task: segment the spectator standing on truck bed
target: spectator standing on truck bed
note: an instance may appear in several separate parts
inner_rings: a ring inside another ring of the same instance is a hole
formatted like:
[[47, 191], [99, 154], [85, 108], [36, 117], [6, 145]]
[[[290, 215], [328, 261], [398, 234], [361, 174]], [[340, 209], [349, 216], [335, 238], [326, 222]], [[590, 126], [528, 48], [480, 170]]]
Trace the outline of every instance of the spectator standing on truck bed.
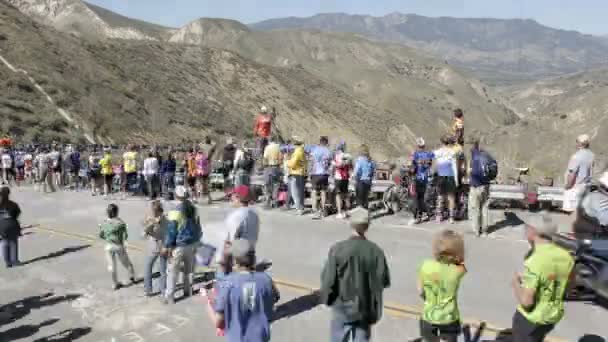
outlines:
[[254, 135], [256, 139], [256, 143], [257, 151], [258, 155], [255, 157], [261, 157], [264, 151], [267, 144], [268, 144], [268, 140], [271, 134], [272, 124], [272, 115], [268, 113], [268, 110], [266, 106], [262, 106], [258, 115], [255, 122], [254, 129]]
[[451, 133], [454, 138], [456, 143], [464, 147], [464, 117], [462, 109], [458, 108], [453, 111], [453, 115], [454, 119], [451, 128]]

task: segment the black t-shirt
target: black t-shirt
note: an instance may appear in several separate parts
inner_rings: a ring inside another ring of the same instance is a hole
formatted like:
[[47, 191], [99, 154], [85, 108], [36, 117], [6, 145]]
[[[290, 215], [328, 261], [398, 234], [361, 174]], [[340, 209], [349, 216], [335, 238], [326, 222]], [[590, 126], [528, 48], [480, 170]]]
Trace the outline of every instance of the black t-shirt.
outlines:
[[18, 219], [21, 213], [20, 207], [14, 202], [9, 200], [5, 203], [0, 205], [0, 237], [5, 238], [13, 239], [19, 236], [21, 231], [20, 225]]

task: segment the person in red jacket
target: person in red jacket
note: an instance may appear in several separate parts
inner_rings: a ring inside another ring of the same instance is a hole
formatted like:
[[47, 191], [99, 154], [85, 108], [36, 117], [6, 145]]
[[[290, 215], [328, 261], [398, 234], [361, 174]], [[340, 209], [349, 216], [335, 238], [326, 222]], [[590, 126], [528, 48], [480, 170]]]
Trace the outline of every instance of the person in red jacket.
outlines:
[[268, 113], [267, 106], [262, 106], [259, 114], [256, 119], [255, 124], [254, 131], [254, 135], [256, 139], [259, 156], [262, 154], [265, 148], [268, 143], [268, 140], [271, 134], [272, 122], [272, 115]]

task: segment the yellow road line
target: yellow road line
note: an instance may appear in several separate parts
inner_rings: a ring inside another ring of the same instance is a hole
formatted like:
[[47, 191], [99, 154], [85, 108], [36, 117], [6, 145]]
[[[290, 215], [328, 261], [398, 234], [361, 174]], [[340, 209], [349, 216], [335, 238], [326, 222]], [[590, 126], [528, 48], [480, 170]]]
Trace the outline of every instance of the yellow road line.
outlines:
[[[419, 319], [422, 312], [420, 308], [389, 302], [384, 305], [385, 311], [393, 316], [398, 317], [412, 319]], [[100, 239], [92, 235], [82, 234], [47, 228], [40, 226], [33, 226], [29, 230], [33, 230], [80, 240], [94, 244], [98, 244]], [[314, 287], [309, 285], [296, 283], [274, 277], [272, 278], [277, 285], [307, 293], [313, 293], [319, 290]], [[505, 329], [489, 323], [486, 323], [485, 332], [497, 334]], [[471, 318], [463, 319], [463, 323], [468, 324], [474, 327], [478, 327], [483, 320]], [[144, 249], [136, 244], [130, 243], [127, 248], [143, 253]], [[547, 342], [568, 342], [567, 340], [555, 337], [549, 337], [544, 340]]]

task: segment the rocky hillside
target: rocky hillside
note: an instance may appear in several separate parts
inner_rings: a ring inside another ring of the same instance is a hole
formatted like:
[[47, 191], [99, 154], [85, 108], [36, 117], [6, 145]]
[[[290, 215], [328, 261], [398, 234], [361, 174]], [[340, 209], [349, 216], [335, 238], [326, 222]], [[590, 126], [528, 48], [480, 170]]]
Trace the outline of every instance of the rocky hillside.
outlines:
[[[386, 111], [398, 114], [398, 126], [392, 128], [399, 143], [403, 147], [412, 144], [416, 136], [424, 136], [434, 143], [450, 124], [452, 108], [461, 107], [466, 110], [470, 131], [489, 131], [495, 128], [513, 124], [518, 120], [517, 116], [495, 101], [481, 82], [462, 74], [446, 64], [421, 55], [403, 45], [374, 42], [352, 34], [297, 30], [284, 30], [265, 32], [250, 31], [247, 27], [237, 22], [218, 19], [199, 19], [176, 31], [169, 41], [184, 44], [194, 44], [231, 50], [247, 58], [269, 65], [280, 67], [301, 66], [320, 78], [337, 85], [346, 92], [374, 107], [381, 113]], [[383, 121], [384, 117], [375, 113], [367, 113], [372, 120]]]
[[164, 40], [172, 29], [124, 17], [112, 12], [79, 0], [4, 0], [24, 13], [41, 23], [52, 26], [61, 31], [92, 39], [114, 38], [140, 40]]
[[579, 71], [608, 62], [608, 47], [604, 39], [571, 31], [555, 29], [544, 26], [533, 20], [468, 19], [443, 17], [433, 18], [410, 14], [395, 13], [382, 17], [336, 14], [322, 14], [307, 18], [296, 18], [274, 19], [251, 25], [257, 30], [292, 29], [317, 29], [333, 32], [351, 32], [375, 39], [405, 44], [425, 51], [452, 64], [463, 66], [473, 71], [480, 77], [491, 82], [500, 83], [511, 80], [531, 79]]
[[[251, 131], [254, 110], [262, 104], [272, 104], [278, 111], [278, 126], [285, 135], [298, 134], [311, 139], [322, 134], [342, 137], [351, 143], [368, 142], [379, 156], [396, 154], [398, 146], [387, 144], [404, 133], [398, 129], [400, 116], [368, 105], [299, 67], [279, 68], [262, 65], [245, 59], [232, 52], [191, 45], [181, 45], [155, 42], [115, 40], [93, 42], [57, 32], [34, 22], [4, 2], [0, 2], [0, 55], [15, 68], [27, 71], [27, 76], [0, 64], [2, 76], [0, 99], [2, 130], [27, 139], [82, 139], [86, 133], [97, 141], [116, 142], [140, 141], [155, 142], [177, 142], [183, 139], [199, 139], [206, 134], [219, 136], [228, 133], [244, 137]], [[61, 107], [74, 121], [68, 121], [56, 111]], [[31, 82], [39, 85], [52, 99], [51, 103]]]
[[511, 105], [514, 109], [525, 116], [518, 131], [524, 141], [534, 141], [535, 149], [522, 157], [528, 157], [536, 163], [545, 163], [554, 168], [559, 167], [563, 168], [570, 153], [573, 149], [576, 136], [584, 133], [592, 136], [592, 143], [596, 152], [605, 157], [606, 152], [605, 148], [608, 144], [608, 80], [608, 69], [597, 69], [595, 70], [545, 80], [525, 85], [514, 86], [501, 89], [501, 94]]

